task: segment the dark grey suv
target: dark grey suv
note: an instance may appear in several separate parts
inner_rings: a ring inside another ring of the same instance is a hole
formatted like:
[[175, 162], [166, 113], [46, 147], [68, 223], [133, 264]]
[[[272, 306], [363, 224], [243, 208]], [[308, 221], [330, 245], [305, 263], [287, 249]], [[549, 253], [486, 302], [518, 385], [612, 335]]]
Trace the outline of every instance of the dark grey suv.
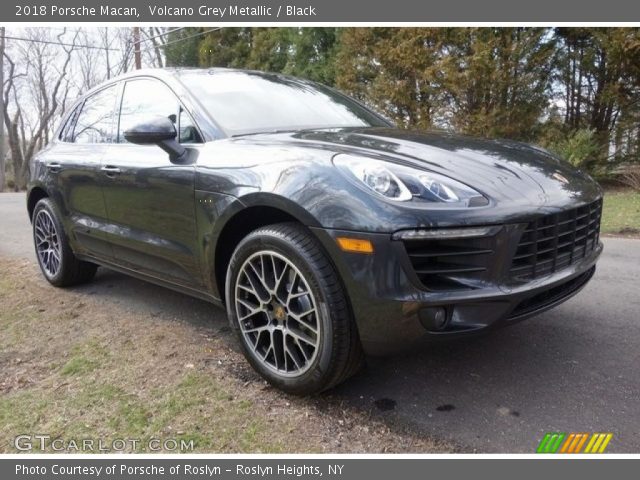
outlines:
[[599, 238], [602, 191], [591, 178], [543, 150], [515, 142], [483, 140], [444, 133], [422, 133], [397, 129], [380, 115], [331, 88], [285, 76], [244, 70], [145, 70], [109, 81], [88, 93], [70, 109], [52, 143], [37, 156], [27, 199], [38, 259], [44, 276], [55, 286], [67, 286], [92, 279], [98, 264], [226, 306], [231, 325], [237, 332], [247, 359], [269, 382], [291, 393], [306, 394], [325, 390], [350, 376], [361, 366], [364, 352], [379, 354], [404, 348], [420, 340], [461, 336], [512, 323], [563, 302], [591, 279], [602, 247]]

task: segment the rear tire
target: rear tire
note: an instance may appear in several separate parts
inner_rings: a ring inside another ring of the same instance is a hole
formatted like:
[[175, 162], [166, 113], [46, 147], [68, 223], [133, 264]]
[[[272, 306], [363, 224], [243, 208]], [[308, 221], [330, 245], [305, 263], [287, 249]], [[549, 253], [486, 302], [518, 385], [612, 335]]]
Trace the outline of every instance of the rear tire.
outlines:
[[72, 250], [62, 224], [60, 215], [54, 203], [48, 198], [40, 199], [34, 209], [32, 219], [33, 236], [37, 260], [44, 277], [53, 285], [59, 287], [66, 287], [87, 282], [93, 278], [97, 269], [97, 265], [77, 259]]
[[226, 288], [226, 306], [231, 325], [237, 333], [245, 356], [254, 369], [275, 387], [292, 394], [303, 395], [315, 394], [339, 384], [358, 371], [364, 359], [356, 327], [340, 280], [331, 262], [313, 235], [303, 226], [293, 223], [281, 223], [257, 229], [242, 240], [234, 252], [227, 271]]

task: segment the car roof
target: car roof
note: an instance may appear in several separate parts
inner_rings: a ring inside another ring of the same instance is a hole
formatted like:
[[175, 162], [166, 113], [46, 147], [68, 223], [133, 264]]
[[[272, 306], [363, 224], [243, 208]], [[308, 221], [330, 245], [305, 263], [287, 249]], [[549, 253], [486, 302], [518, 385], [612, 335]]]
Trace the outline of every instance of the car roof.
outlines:
[[106, 85], [128, 79], [139, 77], [152, 77], [169, 81], [180, 78], [183, 74], [191, 74], [196, 73], [205, 74], [228, 73], [242, 73], [267, 78], [279, 77], [297, 81], [303, 83], [308, 83], [307, 80], [279, 73], [245, 69], [218, 67], [205, 68], [191, 67], [166, 67], [162, 68], [148, 68], [131, 71], [112, 78], [88, 91], [85, 95], [101, 88]]

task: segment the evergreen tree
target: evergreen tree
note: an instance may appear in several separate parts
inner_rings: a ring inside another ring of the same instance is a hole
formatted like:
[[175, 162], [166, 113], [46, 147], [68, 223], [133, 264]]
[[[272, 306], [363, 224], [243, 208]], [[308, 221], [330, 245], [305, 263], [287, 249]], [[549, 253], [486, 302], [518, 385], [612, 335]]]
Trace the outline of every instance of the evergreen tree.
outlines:
[[350, 28], [341, 33], [336, 65], [337, 73], [336, 83], [339, 88], [376, 107], [399, 124], [413, 128], [430, 128], [435, 124], [436, 110], [441, 98], [443, 76], [439, 66], [441, 59], [441, 46], [442, 30], [426, 28]]
[[640, 154], [640, 28], [547, 28], [322, 28], [318, 27], [272, 28], [255, 27], [225, 28], [189, 39], [204, 28], [188, 28], [169, 34], [165, 49], [168, 66], [234, 67], [286, 73], [335, 86], [381, 111], [401, 126], [418, 129], [441, 128], [481, 136], [510, 138], [541, 143], [557, 150], [593, 172], [605, 171], [615, 162], [637, 161]]
[[191, 67], [199, 65], [199, 53], [201, 46], [202, 38], [195, 35], [204, 29], [198, 28], [186, 28], [172, 31], [166, 36], [166, 45], [164, 49], [166, 60], [166, 66], [171, 67]]
[[470, 28], [466, 29], [448, 29], [442, 59], [443, 93], [447, 100], [444, 106], [446, 116], [450, 117], [452, 126], [459, 131], [476, 135], [531, 140], [535, 132], [535, 127], [549, 107], [555, 57], [555, 41], [546, 29], [538, 28]]

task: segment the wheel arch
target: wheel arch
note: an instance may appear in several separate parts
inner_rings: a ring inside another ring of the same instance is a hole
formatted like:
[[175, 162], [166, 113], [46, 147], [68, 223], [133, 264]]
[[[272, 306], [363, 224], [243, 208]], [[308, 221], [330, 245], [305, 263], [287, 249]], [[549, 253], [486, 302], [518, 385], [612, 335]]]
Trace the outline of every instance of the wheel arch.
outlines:
[[33, 219], [33, 214], [36, 204], [43, 198], [48, 198], [49, 196], [48, 192], [41, 186], [37, 185], [30, 189], [27, 197], [27, 208], [30, 221]]
[[212, 277], [217, 295], [224, 304], [225, 298], [225, 284], [227, 268], [234, 250], [241, 240], [252, 231], [265, 226], [285, 222], [295, 222], [307, 227], [320, 225], [310, 213], [294, 202], [278, 195], [263, 193], [255, 193], [243, 197], [226, 209], [229, 213], [221, 218], [222, 223], [220, 227], [212, 253], [213, 265]]

